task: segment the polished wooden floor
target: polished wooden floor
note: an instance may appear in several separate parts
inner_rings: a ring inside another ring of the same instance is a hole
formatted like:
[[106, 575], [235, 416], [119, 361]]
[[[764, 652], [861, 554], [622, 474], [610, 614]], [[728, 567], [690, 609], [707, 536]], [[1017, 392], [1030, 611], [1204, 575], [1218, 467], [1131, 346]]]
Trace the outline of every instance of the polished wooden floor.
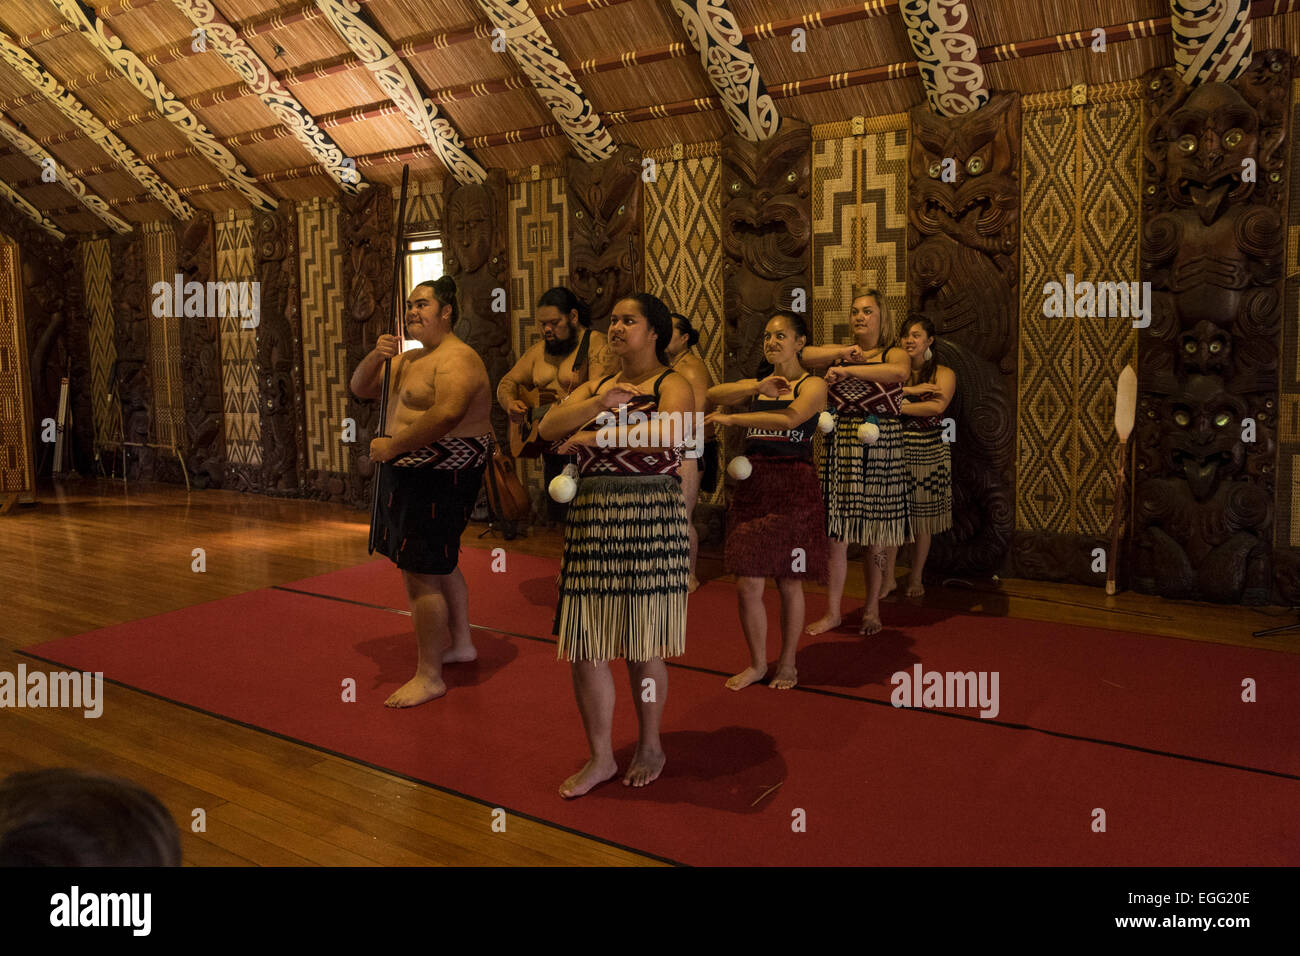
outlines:
[[[91, 767], [134, 780], [158, 795], [182, 825], [184, 857], [191, 865], [658, 865], [657, 861], [539, 822], [514, 817], [506, 834], [491, 832], [489, 806], [122, 687], [113, 687], [113, 708], [97, 721], [60, 709], [0, 711], [0, 774], [52, 766]], [[0, 641], [0, 670], [14, 672], [23, 659], [15, 650], [36, 643], [342, 568], [366, 561], [367, 516], [340, 506], [214, 491], [186, 492], [173, 486], [82, 480], [43, 489], [39, 503], [0, 518], [0, 592], [7, 598]], [[1099, 589], [1007, 580], [994, 587], [932, 587], [925, 601], [955, 610], [1070, 623], [1300, 653], [1300, 635], [1252, 639], [1253, 630], [1296, 620], [1285, 608], [1249, 609], [1167, 601], [1130, 593], [1108, 598]], [[542, 530], [510, 543], [513, 550], [558, 556], [559, 533]], [[471, 525], [463, 544], [491, 548], [502, 540], [476, 537], [480, 527]], [[187, 828], [194, 808], [206, 810], [206, 832], [194, 833]], [[193, 548], [205, 548], [207, 573], [191, 571]], [[703, 557], [700, 570], [706, 579], [719, 573], [719, 561]], [[861, 596], [861, 578], [853, 572], [848, 591]]]

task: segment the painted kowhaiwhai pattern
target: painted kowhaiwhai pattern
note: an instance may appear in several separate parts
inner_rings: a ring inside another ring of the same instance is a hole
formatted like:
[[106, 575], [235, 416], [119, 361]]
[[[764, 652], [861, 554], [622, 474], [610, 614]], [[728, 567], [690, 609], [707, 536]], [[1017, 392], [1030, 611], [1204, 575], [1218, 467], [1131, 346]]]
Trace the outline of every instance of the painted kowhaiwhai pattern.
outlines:
[[974, 38], [967, 30], [970, 15], [964, 0], [902, 0], [898, 8], [915, 54], [931, 109], [940, 115], [950, 117], [972, 112], [989, 101], [990, 95]]
[[502, 30], [510, 53], [549, 109], [579, 155], [588, 162], [596, 162], [613, 155], [615, 146], [600, 117], [526, 0], [479, 0], [479, 5], [496, 27]]
[[[260, 391], [257, 361], [257, 330], [243, 328], [241, 319], [236, 313], [221, 317], [223, 420], [227, 457], [231, 464], [261, 466], [261, 430], [259, 404]], [[217, 280], [224, 282], [249, 282], [257, 280], [253, 252], [252, 219], [246, 212], [217, 220], [215, 254]]]
[[274, 210], [277, 201], [257, 187], [248, 171], [181, 100], [124, 44], [90, 6], [79, 0], [47, 0], [96, 51], [142, 94], [152, 101], [159, 115], [176, 126], [196, 150], [214, 165], [231, 185], [257, 207]]
[[1193, 86], [1209, 82], [1233, 80], [1246, 70], [1252, 63], [1252, 27], [1249, 21], [1251, 0], [1171, 0], [1171, 8], [1175, 59], [1184, 82]]
[[723, 107], [737, 134], [752, 142], [758, 142], [775, 135], [779, 128], [781, 117], [765, 85], [736, 18], [724, 0], [673, 0], [672, 5], [679, 17], [689, 39], [699, 54], [702, 68], [717, 91]]
[[46, 160], [50, 160], [58, 182], [93, 214], [115, 231], [121, 234], [129, 233], [132, 228], [130, 224], [110, 212], [107, 202], [88, 188], [82, 180], [71, 173], [42, 147], [8, 120], [0, 116], [0, 133], [21, 152], [44, 171]]
[[305, 417], [309, 468], [335, 472], [346, 472], [350, 466], [341, 441], [343, 420], [346, 416], [348, 375], [346, 345], [342, 332], [343, 314], [342, 266], [338, 229], [338, 208], [335, 203], [318, 201], [297, 204], [298, 224]]
[[350, 193], [356, 193], [368, 186], [360, 177], [354, 160], [346, 156], [328, 134], [318, 126], [314, 118], [277, 78], [260, 57], [236, 32], [210, 0], [174, 0], [175, 4], [200, 31], [201, 35], [290, 132], [299, 140], [341, 188]]
[[136, 154], [76, 97], [62, 86], [41, 64], [4, 32], [0, 30], [0, 55], [22, 78], [76, 125], [79, 130], [99, 146], [169, 210], [174, 215], [183, 220], [193, 217], [194, 209], [150, 167], [139, 159]]

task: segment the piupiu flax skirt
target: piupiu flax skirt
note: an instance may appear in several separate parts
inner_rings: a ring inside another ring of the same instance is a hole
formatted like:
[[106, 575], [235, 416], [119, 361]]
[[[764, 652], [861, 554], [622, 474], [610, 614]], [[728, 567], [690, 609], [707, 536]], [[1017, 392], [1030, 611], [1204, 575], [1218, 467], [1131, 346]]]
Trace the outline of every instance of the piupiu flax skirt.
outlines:
[[903, 430], [904, 455], [910, 483], [910, 517], [913, 536], [916, 532], [940, 533], [952, 527], [952, 478], [950, 452], [947, 442], [942, 441], [942, 427], [916, 428], [906, 426]]
[[816, 473], [811, 461], [797, 458], [754, 455], [750, 459], [753, 469], [749, 478], [737, 483], [729, 501], [724, 561], [725, 572], [740, 576], [784, 578], [804, 578], [825, 582], [828, 553], [824, 509]]
[[851, 543], [889, 547], [901, 545], [909, 540], [909, 479], [904, 460], [901, 424], [896, 416], [879, 416], [880, 435], [875, 444], [865, 445], [858, 437], [858, 429], [867, 420], [865, 415], [838, 414], [834, 433], [828, 437], [822, 475], [822, 485], [827, 517], [827, 532], [830, 537]]
[[689, 566], [689, 543], [684, 500], [679, 482], [670, 476], [583, 476], [567, 517], [555, 631], [559, 638], [558, 657], [573, 661], [626, 659], [641, 662], [684, 654]]

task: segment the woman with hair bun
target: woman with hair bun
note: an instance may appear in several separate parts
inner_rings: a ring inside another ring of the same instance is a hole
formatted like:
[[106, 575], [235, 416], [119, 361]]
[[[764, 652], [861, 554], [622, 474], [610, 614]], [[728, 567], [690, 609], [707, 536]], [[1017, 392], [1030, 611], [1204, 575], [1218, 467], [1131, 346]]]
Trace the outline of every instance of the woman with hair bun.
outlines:
[[[684, 654], [689, 560], [686, 511], [678, 475], [684, 421], [693, 414], [694, 398], [690, 384], [668, 366], [667, 345], [673, 334], [668, 308], [653, 295], [638, 292], [615, 303], [609, 326], [609, 344], [621, 370], [596, 382], [583, 383], [540, 422], [541, 437], [561, 442], [560, 453], [576, 453], [580, 478], [566, 524], [555, 629], [558, 636], [558, 656], [570, 660], [574, 687], [590, 751], [589, 761], [559, 787], [565, 798], [580, 796], [618, 773], [611, 747], [615, 689], [609, 661], [626, 659], [640, 728], [639, 742], [623, 781], [625, 785], [643, 787], [659, 777], [666, 760], [659, 734], [669, 676], [663, 659]], [[603, 414], [621, 410], [620, 421], [600, 423]]]
[[764, 678], [767, 670], [767, 618], [763, 597], [766, 577], [776, 578], [781, 598], [782, 645], [777, 670], [769, 686], [780, 691], [797, 685], [796, 651], [804, 620], [804, 579], [825, 580], [828, 549], [822, 500], [813, 460], [812, 440], [827, 397], [825, 382], [804, 370], [799, 358], [809, 338], [805, 321], [795, 313], [777, 312], [766, 324], [763, 335], [764, 360], [757, 377], [719, 385], [710, 390], [710, 398], [722, 406], [750, 402], [747, 413], [713, 413], [709, 420], [718, 425], [747, 427], [744, 451], [752, 469], [749, 476], [738, 482], [730, 498], [724, 568], [736, 576], [740, 616], [750, 655], [749, 666], [726, 681], [726, 687], [737, 691]]
[[[667, 350], [671, 367], [691, 384], [695, 397], [695, 412], [702, 417], [712, 411], [712, 403], [707, 397], [713, 379], [706, 365], [692, 350], [699, 340], [699, 332], [694, 329], [689, 319], [679, 313], [670, 313], [673, 323], [674, 333]], [[688, 436], [691, 442], [684, 451], [681, 473], [688, 518], [692, 518], [701, 488], [708, 493], [716, 490], [718, 474], [718, 444], [713, 437], [713, 427], [706, 425], [704, 434]], [[690, 576], [689, 591], [693, 593], [699, 586], [696, 570], [698, 550], [698, 535], [692, 520], [689, 526], [690, 552]]]
[[[858, 289], [852, 298], [849, 319], [853, 334], [852, 344], [805, 349], [804, 365], [811, 368], [828, 367], [825, 378], [831, 403], [836, 409], [836, 428], [827, 440], [822, 479], [830, 544], [826, 616], [806, 628], [809, 634], [818, 634], [840, 626], [849, 543], [866, 545], [869, 557], [865, 565], [866, 601], [859, 633], [870, 635], [881, 631], [879, 603], [890, 551], [907, 541], [908, 488], [898, 411], [908, 370], [907, 356], [897, 345], [897, 332], [889, 320], [884, 296], [875, 289]], [[859, 432], [869, 422], [879, 429], [875, 442], [865, 444]]]
[[901, 410], [904, 457], [909, 479], [909, 519], [915, 542], [906, 595], [917, 598], [924, 594], [923, 573], [933, 535], [948, 530], [952, 524], [952, 474], [949, 445], [942, 438], [943, 416], [955, 393], [956, 377], [951, 368], [938, 364], [933, 349], [936, 339], [935, 327], [929, 318], [919, 313], [909, 313], [902, 327], [902, 347], [910, 359], [910, 375], [903, 389], [904, 401]]

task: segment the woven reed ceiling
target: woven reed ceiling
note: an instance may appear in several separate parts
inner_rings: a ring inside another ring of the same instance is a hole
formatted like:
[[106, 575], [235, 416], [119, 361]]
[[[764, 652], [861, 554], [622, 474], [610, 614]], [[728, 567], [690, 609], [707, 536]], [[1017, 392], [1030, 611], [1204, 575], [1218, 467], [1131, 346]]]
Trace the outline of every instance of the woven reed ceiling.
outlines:
[[[576, 10], [577, 0], [565, 0], [568, 16], [550, 17], [553, 6], [534, 0], [533, 9], [614, 138], [648, 149], [719, 140], [731, 127], [718, 109], [659, 118], [609, 117], [614, 112], [717, 96], [669, 0], [605, 0], [607, 8]], [[569, 141], [553, 129], [540, 137], [528, 131], [553, 125], [555, 120], [509, 54], [492, 51], [489, 22], [476, 0], [361, 0], [362, 8], [394, 48], [441, 33], [470, 38], [402, 56], [406, 65], [483, 166], [516, 169], [559, 163], [569, 152]], [[192, 24], [172, 0], [93, 0], [94, 10], [247, 169], [260, 190], [279, 200], [338, 195], [339, 185], [214, 50], [191, 51]], [[215, 0], [215, 7], [278, 77], [372, 185], [399, 181], [402, 157], [379, 155], [426, 146], [363, 66], [334, 67], [352, 52], [309, 0]], [[209, 161], [82, 37], [70, 28], [49, 0], [0, 0], [0, 27], [192, 205], [221, 214], [250, 204]], [[8, 63], [0, 60], [0, 111], [129, 223], [170, 218], [168, 210]], [[789, 34], [751, 39], [748, 44], [767, 87], [915, 60], [898, 12], [892, 11], [806, 31], [807, 52], [793, 52]], [[966, 28], [981, 48], [1169, 16], [1168, 0], [965, 0], [971, 18]], [[1154, 66], [1173, 64], [1172, 41], [1167, 34], [1111, 43], [1103, 54], [1084, 49], [1006, 60], [982, 56], [989, 87], [1026, 93], [1129, 79]], [[902, 112], [925, 100], [922, 80], [914, 74], [821, 92], [777, 96], [780, 114], [818, 123]], [[38, 165], [5, 140], [0, 142], [0, 178], [71, 234], [102, 233], [106, 227], [59, 184], [42, 182]], [[851, 0], [727, 0], [742, 30], [855, 6]], [[1300, 49], [1300, 12], [1260, 17], [1252, 18], [1255, 48]], [[586, 73], [587, 61], [609, 61], [631, 51], [644, 54], [682, 43], [684, 52], [652, 62]], [[446, 168], [427, 151], [409, 160], [416, 180], [442, 179]], [[501, 92], [470, 91], [468, 83], [516, 83]], [[293, 75], [304, 66], [332, 68], [328, 76]], [[363, 118], [327, 122], [338, 113], [361, 109]], [[523, 131], [524, 142], [499, 143], [510, 131]]]

